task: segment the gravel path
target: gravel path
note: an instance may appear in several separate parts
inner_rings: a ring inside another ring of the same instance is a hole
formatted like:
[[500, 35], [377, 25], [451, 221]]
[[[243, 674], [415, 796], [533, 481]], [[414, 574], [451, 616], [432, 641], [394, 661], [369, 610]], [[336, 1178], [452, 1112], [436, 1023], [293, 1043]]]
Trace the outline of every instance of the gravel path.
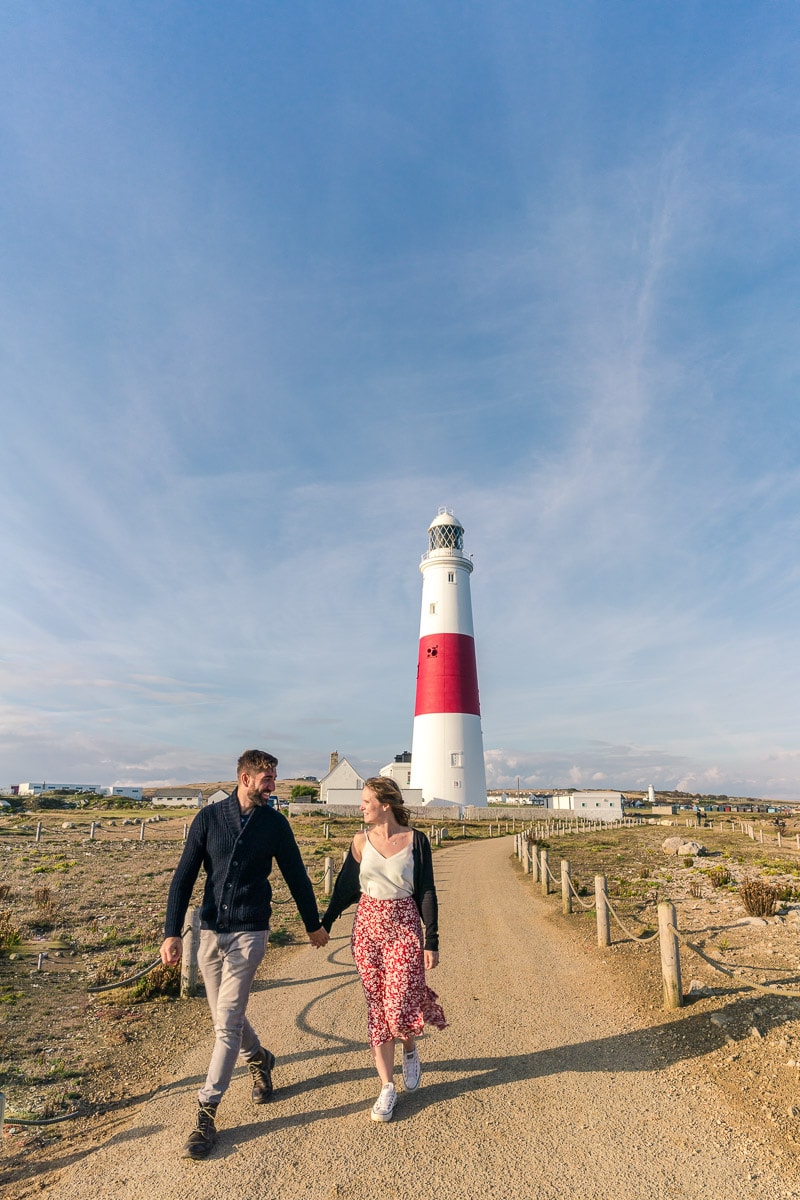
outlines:
[[435, 856], [443, 945], [441, 966], [430, 976], [452, 1026], [426, 1037], [422, 1043], [423, 1081], [418, 1093], [401, 1096], [391, 1125], [371, 1123], [368, 1112], [379, 1088], [365, 1042], [365, 1007], [349, 953], [349, 921], [340, 921], [326, 951], [299, 950], [287, 960], [293, 975], [260, 984], [251, 1001], [252, 1021], [278, 1056], [275, 1100], [263, 1109], [249, 1103], [249, 1074], [240, 1069], [220, 1110], [218, 1145], [206, 1163], [186, 1162], [178, 1154], [194, 1118], [196, 1091], [207, 1064], [211, 1040], [201, 1038], [128, 1128], [59, 1177], [47, 1200], [217, 1200], [228, 1195], [247, 1200], [440, 1200], [525, 1197], [591, 1200], [738, 1200], [743, 1195], [769, 1200], [800, 1198], [800, 1172], [795, 1160], [728, 1105], [704, 1075], [702, 1060], [682, 1055], [672, 1022], [627, 1011], [617, 987], [605, 981], [601, 955], [584, 951], [546, 917], [547, 908], [512, 868], [512, 838], [451, 846]]

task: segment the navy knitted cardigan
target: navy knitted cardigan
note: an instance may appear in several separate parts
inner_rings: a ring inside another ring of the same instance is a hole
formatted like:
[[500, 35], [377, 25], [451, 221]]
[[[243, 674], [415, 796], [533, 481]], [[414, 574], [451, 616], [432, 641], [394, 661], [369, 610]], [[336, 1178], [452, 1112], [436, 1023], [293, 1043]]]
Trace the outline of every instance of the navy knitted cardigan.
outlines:
[[[438, 923], [438, 902], [434, 882], [431, 847], [426, 835], [418, 830], [414, 830], [412, 846], [414, 869], [413, 897], [422, 920], [425, 932], [424, 950], [439, 951]], [[351, 847], [335, 883], [330, 902], [321, 923], [329, 933], [334, 922], [346, 908], [357, 902], [361, 898], [360, 877], [360, 864], [353, 856]]]
[[186, 913], [200, 868], [205, 868], [206, 876], [201, 912], [201, 927], [221, 933], [266, 930], [270, 924], [272, 891], [269, 878], [274, 858], [288, 886], [307, 932], [318, 930], [320, 922], [316, 899], [289, 822], [282, 814], [267, 806], [254, 808], [243, 827], [235, 788], [230, 796], [201, 810], [192, 824], [169, 890], [165, 926], [165, 937], [181, 936]]

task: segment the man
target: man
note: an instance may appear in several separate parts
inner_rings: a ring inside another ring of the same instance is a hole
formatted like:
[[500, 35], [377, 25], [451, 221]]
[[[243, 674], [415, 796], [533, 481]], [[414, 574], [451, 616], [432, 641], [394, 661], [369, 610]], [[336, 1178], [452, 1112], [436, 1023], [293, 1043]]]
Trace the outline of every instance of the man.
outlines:
[[274, 858], [289, 888], [312, 945], [322, 948], [329, 939], [321, 925], [316, 899], [288, 820], [268, 805], [276, 783], [277, 759], [264, 751], [247, 750], [237, 763], [237, 785], [229, 797], [202, 810], [194, 820], [169, 890], [161, 960], [174, 965], [181, 958], [183, 921], [201, 865], [206, 873], [201, 913], [201, 931], [198, 957], [216, 1036], [207, 1078], [198, 1094], [199, 1106], [196, 1125], [184, 1147], [183, 1157], [205, 1159], [216, 1141], [215, 1119], [218, 1105], [229, 1084], [240, 1050], [248, 1063], [253, 1079], [252, 1097], [255, 1103], [265, 1103], [272, 1097], [275, 1056], [263, 1046], [245, 1014], [253, 979], [266, 949], [271, 911], [271, 889], [269, 878]]

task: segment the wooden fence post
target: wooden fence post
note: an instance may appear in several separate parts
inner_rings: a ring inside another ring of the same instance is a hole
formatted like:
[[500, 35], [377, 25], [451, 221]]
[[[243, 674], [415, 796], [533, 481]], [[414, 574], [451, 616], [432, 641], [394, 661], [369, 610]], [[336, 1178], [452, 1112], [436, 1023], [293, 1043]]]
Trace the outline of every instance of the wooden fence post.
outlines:
[[145, 829], [145, 825], [143, 820], [140, 826], [139, 841], [142, 842], [144, 841]]
[[540, 875], [542, 891], [543, 896], [549, 895], [551, 890], [550, 877], [548, 861], [548, 849], [544, 846], [541, 850], [540, 863]]
[[678, 939], [669, 927], [676, 928], [676, 910], [671, 902], [663, 902], [658, 905], [658, 922], [662, 970], [664, 1005], [665, 1009], [675, 1009], [683, 1006], [683, 1000]]
[[192, 906], [187, 912], [187, 928], [183, 938], [183, 947], [181, 963], [181, 983], [180, 992], [181, 998], [191, 998], [197, 996], [198, 964], [198, 955], [200, 936], [200, 908]]
[[568, 860], [561, 860], [561, 879], [562, 901], [562, 914], [567, 915], [572, 914], [572, 894], [570, 884], [570, 865]]
[[36, 843], [39, 843], [41, 841], [42, 825], [42, 821], [37, 822], [35, 838]]
[[183, 841], [186, 841], [188, 833], [188, 827], [187, 823], [184, 823], [183, 828]]
[[324, 896], [330, 896], [333, 889], [333, 858], [327, 855], [324, 860]]
[[3, 1135], [3, 1131], [5, 1108], [5, 1094], [0, 1090], [0, 1143]]
[[539, 854], [539, 848], [538, 843], [532, 842], [530, 846], [531, 862], [531, 871], [534, 883], [538, 883], [540, 879]]
[[96, 823], [92, 820], [90, 828], [89, 840], [95, 840]]
[[610, 920], [607, 901], [606, 879], [605, 875], [596, 875], [595, 880], [596, 914], [598, 947], [603, 948], [610, 946]]

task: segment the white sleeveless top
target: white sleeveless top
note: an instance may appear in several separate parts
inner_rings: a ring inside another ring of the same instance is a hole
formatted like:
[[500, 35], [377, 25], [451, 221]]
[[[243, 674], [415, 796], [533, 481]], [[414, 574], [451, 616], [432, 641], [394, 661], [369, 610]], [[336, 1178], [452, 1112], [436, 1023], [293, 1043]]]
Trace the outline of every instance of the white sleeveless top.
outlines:
[[414, 867], [413, 856], [413, 841], [403, 850], [386, 859], [372, 846], [367, 835], [364, 845], [360, 867], [360, 886], [363, 894], [378, 899], [398, 899], [413, 896]]

